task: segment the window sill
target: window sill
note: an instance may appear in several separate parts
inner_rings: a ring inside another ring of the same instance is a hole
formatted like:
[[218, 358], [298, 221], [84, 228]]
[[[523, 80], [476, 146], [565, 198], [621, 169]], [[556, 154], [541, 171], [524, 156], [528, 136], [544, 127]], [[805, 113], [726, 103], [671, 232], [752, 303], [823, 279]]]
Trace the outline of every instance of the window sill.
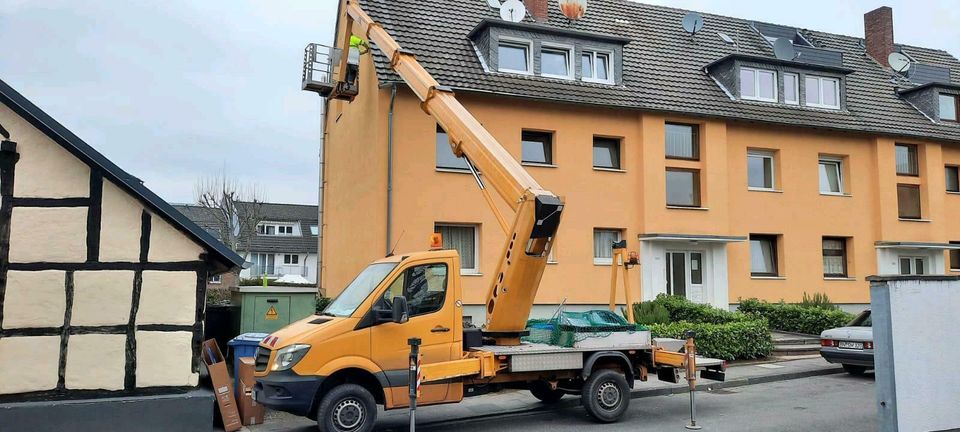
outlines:
[[842, 193], [824, 192], [820, 192], [821, 197], [822, 196], [841, 197], [848, 197], [846, 198], [852, 197], [852, 194], [846, 193]]
[[471, 172], [467, 169], [444, 168], [443, 168], [437, 167], [434, 171], [441, 172], [450, 173], [467, 174], [471, 174]]
[[960, 273], [960, 269], [951, 269], [948, 271], [955, 273]]
[[858, 280], [854, 277], [826, 277], [822, 278], [826, 281], [855, 281]]
[[557, 261], [547, 261], [546, 264], [549, 265], [556, 265], [560, 263]]
[[947, 191], [946, 193], [949, 195], [960, 195], [960, 192], [956, 191]]
[[776, 99], [767, 99], [755, 97], [751, 97], [741, 96], [741, 100], [745, 101], [754, 102], [768, 103], [777, 104], [779, 101]]
[[536, 163], [532, 162], [521, 162], [522, 167], [523, 166], [537, 167], [552, 168], [557, 168], [557, 165], [553, 164]]
[[898, 217], [899, 221], [905, 222], [924, 223], [930, 223], [933, 221], [929, 219], [923, 219], [903, 218], [899, 218]]
[[684, 210], [703, 211], [707, 211], [710, 209], [706, 207], [679, 206], [673, 205], [667, 205], [666, 207], [667, 209], [676, 210]]
[[571, 81], [575, 80], [575, 76], [565, 75], [560, 75], [546, 74], [541, 72], [541, 73], [540, 77], [560, 80]]
[[476, 277], [482, 277], [483, 275], [482, 273], [474, 271], [467, 271], [461, 270], [461, 276]]
[[595, 261], [592, 263], [596, 266], [613, 266], [612, 261], [610, 262], [601, 262]]
[[786, 280], [786, 277], [778, 276], [753, 276], [752, 274], [751, 279], [756, 280]]
[[593, 169], [595, 171], [609, 172], [622, 173], [626, 173], [626, 170], [621, 169], [611, 168], [598, 167], [594, 166]]
[[615, 81], [608, 80], [604, 80], [588, 78], [581, 78], [581, 81], [587, 83], [597, 84], [612, 85], [616, 85]]
[[784, 192], [782, 190], [761, 188], [748, 187], [748, 191], [755, 192], [778, 193], [781, 194]]
[[532, 76], [534, 75], [532, 71], [522, 71], [503, 68], [501, 69], [497, 69], [497, 72], [509, 74], [525, 75]]

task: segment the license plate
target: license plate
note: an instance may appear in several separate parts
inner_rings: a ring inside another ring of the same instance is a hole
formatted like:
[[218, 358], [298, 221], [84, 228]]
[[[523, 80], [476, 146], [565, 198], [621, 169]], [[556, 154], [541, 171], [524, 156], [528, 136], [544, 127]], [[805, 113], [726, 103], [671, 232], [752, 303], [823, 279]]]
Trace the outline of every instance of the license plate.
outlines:
[[863, 343], [861, 342], [857, 342], [839, 341], [838, 347], [840, 348], [849, 349], [853, 349], [862, 350], [863, 348]]

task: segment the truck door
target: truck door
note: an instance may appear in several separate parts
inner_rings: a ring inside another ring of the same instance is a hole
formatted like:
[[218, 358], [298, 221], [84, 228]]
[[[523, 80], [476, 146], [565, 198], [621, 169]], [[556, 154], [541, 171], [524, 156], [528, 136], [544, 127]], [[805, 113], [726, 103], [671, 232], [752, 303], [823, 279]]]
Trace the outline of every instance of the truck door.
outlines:
[[[455, 267], [448, 262], [426, 262], [412, 264], [394, 279], [378, 301], [384, 307], [392, 305], [392, 299], [399, 296], [406, 297], [409, 309], [409, 321], [399, 324], [390, 322], [374, 326], [371, 330], [371, 347], [372, 359], [385, 372], [390, 388], [384, 392], [391, 392], [395, 406], [408, 406], [408, 380], [409, 338], [418, 337], [422, 339], [421, 350], [423, 364], [453, 360], [452, 353], [461, 351], [452, 349], [455, 339], [455, 298], [450, 272]], [[429, 404], [446, 401], [450, 383], [421, 385], [421, 395], [417, 403]]]

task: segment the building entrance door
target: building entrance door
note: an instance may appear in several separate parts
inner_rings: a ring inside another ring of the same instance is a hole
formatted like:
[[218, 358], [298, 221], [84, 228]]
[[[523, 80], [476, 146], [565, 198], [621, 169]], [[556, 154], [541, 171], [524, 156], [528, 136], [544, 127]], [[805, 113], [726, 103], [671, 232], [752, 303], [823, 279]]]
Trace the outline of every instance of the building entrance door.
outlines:
[[702, 293], [703, 281], [703, 251], [667, 251], [666, 256], [666, 293], [669, 295], [676, 295], [690, 298], [689, 294], [694, 292]]

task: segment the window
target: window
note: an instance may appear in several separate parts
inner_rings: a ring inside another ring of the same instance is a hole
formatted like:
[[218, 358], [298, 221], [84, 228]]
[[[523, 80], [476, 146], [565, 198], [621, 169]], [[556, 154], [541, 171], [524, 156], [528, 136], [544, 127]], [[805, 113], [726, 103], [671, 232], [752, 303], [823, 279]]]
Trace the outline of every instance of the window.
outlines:
[[611, 68], [611, 54], [592, 51], [583, 51], [581, 58], [581, 68], [582, 80], [587, 81], [609, 83], [614, 83], [613, 75]]
[[956, 166], [945, 166], [946, 190], [950, 192], [960, 193], [960, 167]]
[[740, 71], [740, 86], [742, 99], [762, 101], [777, 102], [777, 85], [776, 72], [765, 70], [742, 67]]
[[543, 76], [568, 79], [572, 78], [571, 52], [570, 49], [560, 48], [556, 48], [544, 46], [541, 51], [541, 75]]
[[668, 206], [701, 207], [700, 192], [700, 187], [699, 170], [693, 170], [668, 168], [666, 172], [666, 193]]
[[[950, 269], [953, 271], [960, 272], [960, 249], [953, 249], [949, 251], [950, 263]], [[950, 241], [950, 244], [955, 246], [960, 247], [960, 241]]]
[[752, 234], [750, 237], [751, 259], [751, 276], [779, 276], [778, 270], [777, 243], [778, 237], [774, 235], [758, 235]]
[[921, 213], [920, 190], [920, 185], [897, 184], [898, 197], [899, 217], [903, 219], [921, 219]]
[[311, 225], [310, 228], [311, 235], [316, 236], [320, 235], [319, 234], [319, 229], [318, 225]]
[[839, 80], [835, 78], [830, 78], [811, 75], [807, 75], [805, 79], [805, 87], [806, 105], [816, 107], [836, 109], [840, 109], [840, 99]]
[[436, 168], [441, 169], [468, 171], [467, 159], [455, 156], [449, 142], [448, 134], [437, 124], [436, 131]]
[[530, 68], [530, 44], [526, 42], [500, 41], [498, 48], [498, 70], [504, 72], [524, 73], [527, 74], [531, 73]]
[[901, 144], [897, 144], [895, 149], [896, 155], [896, 171], [898, 175], [919, 176], [917, 150], [917, 145]]
[[553, 137], [552, 133], [546, 132], [523, 131], [521, 139], [522, 149], [521, 162], [526, 163], [553, 165], [552, 145]]
[[824, 237], [822, 241], [823, 265], [823, 272], [825, 277], [847, 277], [847, 250], [846, 246], [847, 238], [828, 237]]
[[443, 306], [447, 287], [447, 266], [443, 264], [427, 264], [412, 267], [404, 271], [392, 282], [384, 293], [381, 300], [387, 310], [392, 308], [393, 299], [397, 297], [404, 297], [407, 302], [410, 318], [439, 311]]
[[261, 224], [257, 226], [257, 233], [260, 235], [276, 235], [276, 227], [272, 225], [265, 225]]
[[940, 120], [958, 122], [958, 108], [957, 97], [953, 95], [945, 94], [940, 93], [938, 98], [939, 100], [939, 114]]
[[923, 257], [917, 257], [901, 256], [899, 259], [900, 275], [926, 275], [926, 259]]
[[288, 236], [294, 234], [294, 229], [293, 225], [280, 224], [276, 223], [262, 223], [257, 225], [257, 231], [258, 235], [271, 236]]
[[264, 275], [275, 275], [275, 254], [252, 253], [251, 256], [251, 262], [252, 264], [250, 273], [255, 277], [258, 277]]
[[594, 231], [594, 264], [605, 265], [612, 265], [612, 247], [613, 243], [618, 242], [622, 240], [622, 230], [618, 229], [604, 229], [596, 228]]
[[621, 169], [620, 152], [621, 140], [616, 138], [594, 137], [593, 142], [593, 168]]
[[789, 73], [783, 73], [784, 91], [784, 103], [796, 105], [799, 104], [799, 79], [797, 74]]
[[479, 246], [478, 227], [474, 225], [445, 224], [435, 224], [435, 232], [441, 234], [443, 241], [443, 249], [454, 249], [458, 251], [461, 261], [461, 273], [467, 273], [476, 274], [480, 271], [478, 262], [479, 254], [478, 244]]
[[752, 189], [771, 190], [775, 189], [774, 176], [774, 152], [752, 150], [748, 152], [748, 187]]
[[299, 264], [299, 255], [295, 254], [284, 254], [284, 264], [290, 265], [294, 265]]
[[211, 284], [222, 284], [222, 276], [221, 274], [217, 274], [210, 277], [208, 281]]
[[278, 233], [282, 235], [292, 235], [293, 233], [293, 226], [279, 226], [278, 229]]
[[699, 160], [699, 125], [672, 123], [665, 123], [665, 154], [667, 158], [682, 159]]
[[819, 162], [819, 189], [822, 194], [843, 194], [842, 161], [837, 159], [821, 158]]

